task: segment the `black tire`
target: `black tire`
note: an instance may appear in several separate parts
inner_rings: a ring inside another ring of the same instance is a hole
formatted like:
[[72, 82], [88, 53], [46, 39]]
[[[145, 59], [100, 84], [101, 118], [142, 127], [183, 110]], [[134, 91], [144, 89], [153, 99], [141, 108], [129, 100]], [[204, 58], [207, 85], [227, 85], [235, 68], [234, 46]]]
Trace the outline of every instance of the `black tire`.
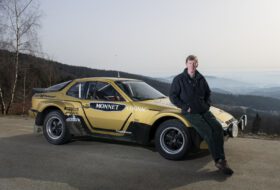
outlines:
[[67, 126], [66, 125], [65, 121], [65, 117], [62, 112], [58, 111], [52, 111], [48, 113], [44, 120], [43, 131], [43, 133], [45, 137], [49, 143], [57, 145], [64, 144], [70, 141], [71, 139], [71, 135]]
[[168, 120], [162, 123], [161, 123], [156, 132], [155, 137], [155, 145], [158, 152], [165, 158], [171, 160], [179, 160], [184, 159], [190, 149], [191, 145], [191, 137], [189, 132], [187, 128], [183, 123], [176, 119], [171, 119], [173, 120]]

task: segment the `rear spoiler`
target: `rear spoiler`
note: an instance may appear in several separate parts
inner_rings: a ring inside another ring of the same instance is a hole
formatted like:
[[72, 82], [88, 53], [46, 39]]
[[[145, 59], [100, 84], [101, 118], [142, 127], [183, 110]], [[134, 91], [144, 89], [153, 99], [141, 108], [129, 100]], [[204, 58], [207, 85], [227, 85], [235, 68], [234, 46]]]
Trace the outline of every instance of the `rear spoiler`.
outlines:
[[61, 90], [67, 86], [71, 81], [72, 83], [72, 80], [70, 80], [68, 81], [54, 85], [47, 88], [33, 88], [32, 90], [32, 94], [39, 93], [54, 92], [60, 91]]
[[32, 90], [32, 94], [39, 93], [43, 93], [48, 92], [48, 89], [46, 88], [33, 88]]

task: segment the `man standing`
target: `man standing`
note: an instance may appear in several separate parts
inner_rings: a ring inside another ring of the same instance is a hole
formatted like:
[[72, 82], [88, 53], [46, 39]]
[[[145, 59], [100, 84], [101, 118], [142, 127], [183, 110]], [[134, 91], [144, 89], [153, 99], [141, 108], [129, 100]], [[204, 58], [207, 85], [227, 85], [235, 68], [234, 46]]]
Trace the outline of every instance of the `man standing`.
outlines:
[[192, 126], [207, 143], [211, 154], [215, 162], [215, 166], [225, 174], [229, 175], [233, 174], [233, 170], [229, 167], [225, 158], [224, 149], [224, 139], [223, 130], [221, 125], [216, 119], [214, 115], [209, 111], [210, 105], [210, 96], [211, 92], [207, 83], [206, 79], [196, 69], [198, 66], [198, 61], [196, 56], [191, 55], [186, 58], [186, 67], [182, 73], [176, 76], [173, 80], [170, 90], [170, 100], [173, 104], [182, 109], [182, 113], [188, 120]]

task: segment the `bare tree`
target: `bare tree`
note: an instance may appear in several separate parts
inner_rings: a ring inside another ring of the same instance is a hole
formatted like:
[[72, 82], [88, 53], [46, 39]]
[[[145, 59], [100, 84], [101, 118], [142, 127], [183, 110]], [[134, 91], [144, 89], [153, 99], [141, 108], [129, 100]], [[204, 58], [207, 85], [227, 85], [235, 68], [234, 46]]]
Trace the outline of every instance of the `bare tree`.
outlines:
[[0, 86], [0, 91], [1, 105], [1, 109], [3, 114], [4, 112], [5, 109], [6, 111], [6, 107], [5, 102], [3, 96], [2, 88]]
[[8, 50], [14, 52], [14, 60], [13, 62], [14, 66], [13, 81], [10, 89], [11, 89], [10, 95], [6, 103], [2, 92], [0, 95], [2, 102], [2, 108], [4, 107], [3, 115], [9, 114], [8, 113], [12, 103], [14, 102], [18, 79], [19, 73], [19, 53], [29, 53], [33, 54], [37, 52], [40, 45], [37, 36], [37, 30], [40, 25], [39, 24], [40, 14], [39, 9], [39, 5], [38, 1], [28, 0], [2, 0], [0, 3], [0, 7], [2, 14], [1, 24], [0, 28], [1, 36], [0, 48]]
[[26, 100], [26, 77], [28, 68], [24, 68], [23, 79], [23, 99], [22, 110], [22, 114], [26, 113], [25, 112]]

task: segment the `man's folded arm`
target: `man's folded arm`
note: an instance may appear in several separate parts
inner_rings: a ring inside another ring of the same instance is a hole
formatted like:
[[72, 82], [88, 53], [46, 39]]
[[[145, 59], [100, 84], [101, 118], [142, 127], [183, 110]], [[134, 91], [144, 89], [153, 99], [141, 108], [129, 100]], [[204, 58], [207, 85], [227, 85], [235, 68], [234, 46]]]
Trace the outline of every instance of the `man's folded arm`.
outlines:
[[176, 106], [184, 110], [188, 110], [189, 106], [189, 105], [185, 103], [180, 99], [180, 95], [181, 89], [179, 83], [179, 82], [176, 77], [173, 80], [173, 81], [170, 88], [169, 97], [170, 101]]

